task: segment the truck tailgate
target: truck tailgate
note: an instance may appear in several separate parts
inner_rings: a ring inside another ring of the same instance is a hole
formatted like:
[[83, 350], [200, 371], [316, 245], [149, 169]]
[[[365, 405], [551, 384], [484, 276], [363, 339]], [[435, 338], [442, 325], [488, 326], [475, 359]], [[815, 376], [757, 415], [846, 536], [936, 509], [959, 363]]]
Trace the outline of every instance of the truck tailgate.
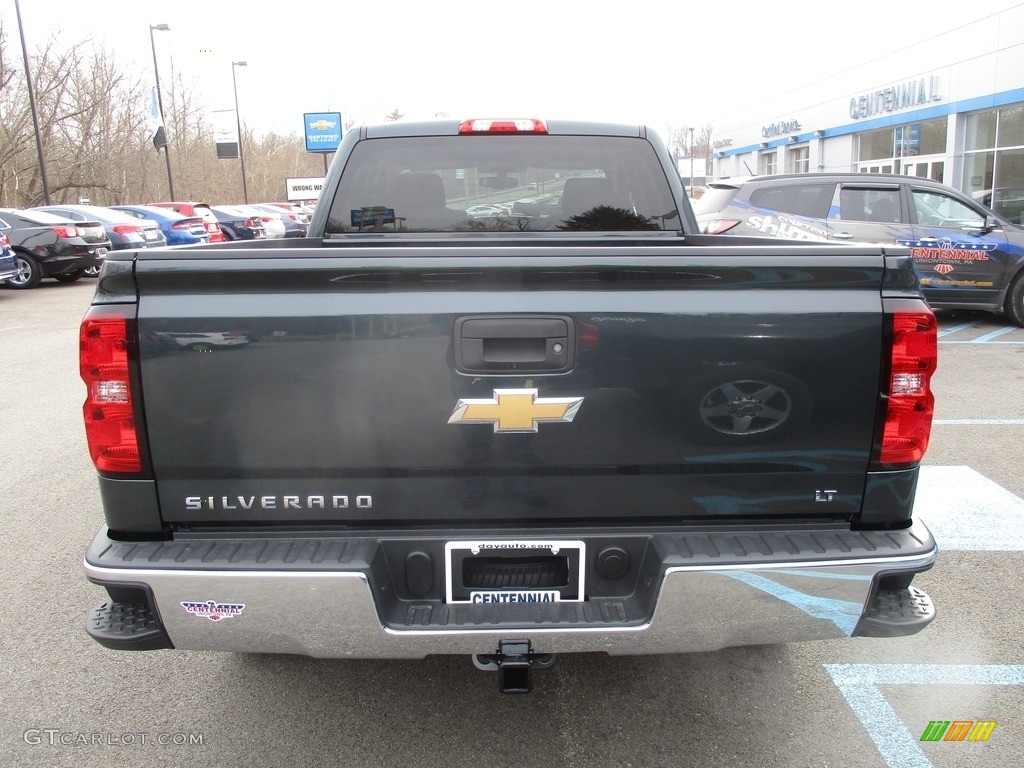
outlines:
[[559, 246], [294, 249], [285, 257], [268, 249], [167, 253], [137, 261], [141, 386], [151, 459], [164, 521], [176, 526], [269, 524], [375, 526], [425, 524], [549, 523], [784, 518], [851, 518], [861, 507], [879, 397], [884, 259], [876, 249], [801, 248], [732, 246], [624, 248]]

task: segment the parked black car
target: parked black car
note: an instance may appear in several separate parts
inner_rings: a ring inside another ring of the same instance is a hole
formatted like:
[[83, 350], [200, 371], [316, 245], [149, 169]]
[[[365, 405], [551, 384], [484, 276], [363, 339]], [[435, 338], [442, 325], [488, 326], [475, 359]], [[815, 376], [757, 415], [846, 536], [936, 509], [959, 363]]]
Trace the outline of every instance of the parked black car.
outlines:
[[0, 283], [11, 277], [16, 277], [18, 273], [18, 264], [13, 251], [10, 245], [10, 241], [7, 233], [10, 229], [10, 226], [0, 218]]
[[[158, 223], [137, 219], [125, 213], [101, 206], [87, 205], [62, 204], [34, 208], [68, 218], [76, 222], [97, 221], [101, 224], [114, 250], [163, 246], [167, 244], [166, 238], [163, 234]], [[89, 276], [97, 276], [98, 270], [89, 270], [85, 273]]]
[[99, 269], [103, 262], [105, 250], [101, 253], [101, 247], [86, 241], [83, 236], [83, 231], [72, 220], [41, 211], [10, 209], [0, 209], [0, 219], [11, 228], [5, 229], [17, 261], [17, 275], [6, 279], [6, 285], [16, 289], [25, 289], [37, 287], [43, 278], [53, 278], [62, 282], [72, 282], [84, 276], [87, 269]]
[[215, 205], [211, 208], [228, 240], [243, 240], [266, 239], [266, 231], [261, 219], [257, 216], [251, 215], [233, 206]]
[[157, 222], [139, 219], [124, 212], [101, 206], [64, 204], [38, 207], [31, 210], [45, 211], [77, 222], [92, 221], [99, 221], [103, 226], [114, 250], [163, 246], [168, 244]]

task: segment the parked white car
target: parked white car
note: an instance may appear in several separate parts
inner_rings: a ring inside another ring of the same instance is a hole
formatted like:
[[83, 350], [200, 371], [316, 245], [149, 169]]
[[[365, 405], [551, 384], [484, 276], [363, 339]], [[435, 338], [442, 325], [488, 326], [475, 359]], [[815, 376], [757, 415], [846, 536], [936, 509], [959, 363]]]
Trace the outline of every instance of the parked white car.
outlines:
[[266, 233], [267, 239], [280, 238], [285, 238], [286, 228], [281, 215], [262, 209], [252, 206], [238, 205], [233, 207], [249, 215], [258, 217], [263, 223]]

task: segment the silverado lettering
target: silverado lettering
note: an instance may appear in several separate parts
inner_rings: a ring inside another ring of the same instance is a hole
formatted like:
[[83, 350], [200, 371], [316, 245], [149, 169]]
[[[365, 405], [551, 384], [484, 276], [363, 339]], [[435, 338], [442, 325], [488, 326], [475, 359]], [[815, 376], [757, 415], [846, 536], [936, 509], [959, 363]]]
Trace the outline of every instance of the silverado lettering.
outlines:
[[[920, 632], [936, 615], [930, 598], [910, 582], [937, 561], [935, 540], [913, 513], [914, 492], [931, 427], [938, 332], [906, 247], [701, 235], [672, 158], [659, 136], [643, 126], [529, 119], [391, 123], [348, 130], [325, 178], [307, 238], [109, 253], [80, 333], [80, 368], [87, 392], [83, 418], [107, 519], [84, 554], [85, 575], [109, 595], [86, 622], [91, 637], [108, 648], [293, 653], [339, 658], [415, 658], [460, 653], [499, 673], [502, 691], [529, 690], [529, 670], [549, 667], [558, 653], [663, 654], [846, 637], [896, 637]], [[246, 341], [214, 356], [176, 339], [226, 335]]]
[[[283, 496], [232, 496], [189, 496], [185, 498], [185, 510], [190, 511], [213, 510], [235, 510], [239, 509], [250, 510], [254, 508], [269, 509], [324, 509], [328, 508], [341, 510], [350, 508], [350, 496], [340, 495], [327, 496], [321, 495], [311, 495], [303, 497], [295, 495], [285, 495]], [[371, 496], [358, 496], [353, 499], [355, 507], [361, 509], [371, 509], [374, 503]]]

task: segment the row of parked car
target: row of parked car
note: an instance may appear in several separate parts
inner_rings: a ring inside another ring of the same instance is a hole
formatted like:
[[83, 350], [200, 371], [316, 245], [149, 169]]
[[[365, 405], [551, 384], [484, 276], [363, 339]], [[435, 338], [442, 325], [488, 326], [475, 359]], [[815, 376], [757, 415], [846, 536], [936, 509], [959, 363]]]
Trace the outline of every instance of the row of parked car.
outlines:
[[0, 208], [0, 281], [14, 289], [34, 288], [46, 277], [66, 283], [97, 275], [108, 251], [113, 250], [285, 237], [306, 237], [311, 209], [285, 202], [235, 206], [188, 202], [159, 202], [142, 205], [103, 206], [62, 204], [22, 209]]

